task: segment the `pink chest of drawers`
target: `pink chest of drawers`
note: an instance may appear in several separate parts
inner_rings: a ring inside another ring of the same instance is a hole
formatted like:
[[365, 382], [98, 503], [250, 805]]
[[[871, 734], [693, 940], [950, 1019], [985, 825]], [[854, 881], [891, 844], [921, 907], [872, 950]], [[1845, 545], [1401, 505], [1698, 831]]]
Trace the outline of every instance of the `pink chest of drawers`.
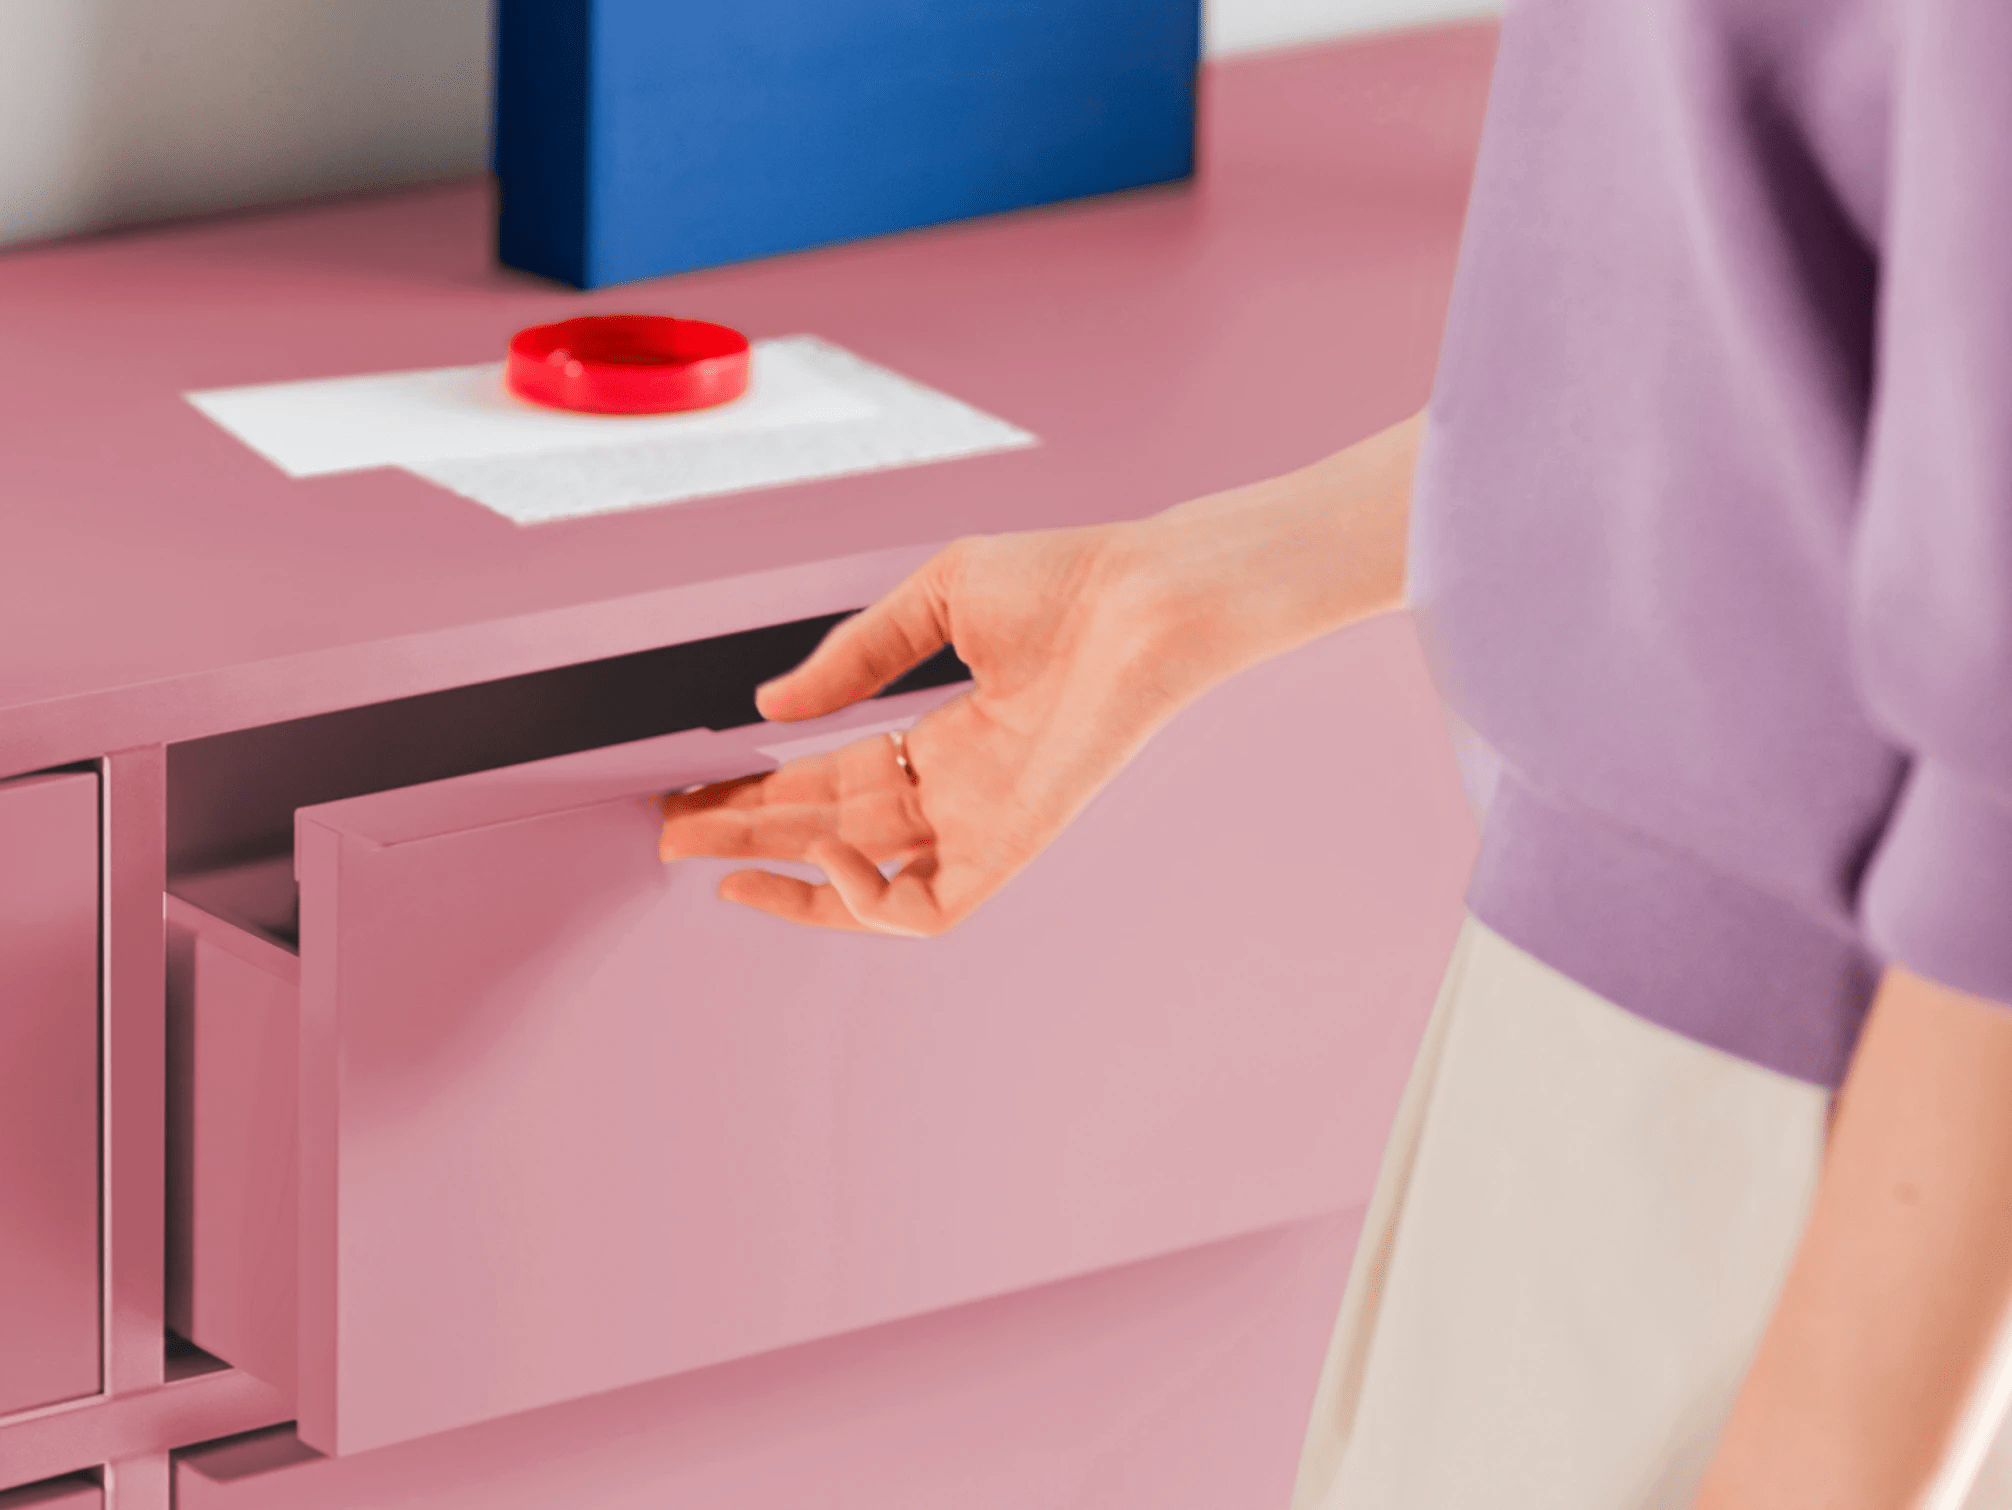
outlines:
[[[715, 714], [807, 621], [864, 604], [952, 535], [1125, 517], [1311, 458], [1415, 407], [1426, 391], [1493, 40], [1486, 29], [1458, 29], [1225, 66], [1211, 77], [1209, 169], [1196, 187], [925, 233], [583, 299], [488, 270], [480, 189], [459, 187], [17, 254], [0, 261], [0, 328], [50, 355], [39, 381], [11, 373], [0, 650], [0, 1502], [158, 1507], [879, 1504], [1205, 1506], [1282, 1499], [1355, 1222], [1458, 908], [1472, 833], [1410, 629], [1391, 620], [1310, 647], [1211, 694], [1157, 740], [1041, 863], [954, 936], [921, 942], [810, 934], [712, 901], [717, 866], [656, 864], [650, 795], [681, 782], [760, 769], [780, 734]], [[968, 461], [525, 529], [394, 471], [292, 482], [204, 422], [178, 395], [205, 386], [484, 360], [517, 325], [627, 303], [722, 318], [760, 335], [814, 331], [1025, 425], [1041, 447]], [[85, 407], [62, 365], [116, 345], [126, 358]], [[956, 693], [939, 687], [835, 716], [833, 735]]]

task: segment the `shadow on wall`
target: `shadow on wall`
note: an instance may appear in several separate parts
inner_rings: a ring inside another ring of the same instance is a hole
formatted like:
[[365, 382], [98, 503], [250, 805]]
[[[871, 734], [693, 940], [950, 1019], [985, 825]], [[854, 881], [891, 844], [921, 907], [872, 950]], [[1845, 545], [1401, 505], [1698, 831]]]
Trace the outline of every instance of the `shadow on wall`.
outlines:
[[21, 242], [222, 209], [468, 174], [486, 166], [489, 134], [490, 0], [8, 0], [0, 6], [0, 243]]

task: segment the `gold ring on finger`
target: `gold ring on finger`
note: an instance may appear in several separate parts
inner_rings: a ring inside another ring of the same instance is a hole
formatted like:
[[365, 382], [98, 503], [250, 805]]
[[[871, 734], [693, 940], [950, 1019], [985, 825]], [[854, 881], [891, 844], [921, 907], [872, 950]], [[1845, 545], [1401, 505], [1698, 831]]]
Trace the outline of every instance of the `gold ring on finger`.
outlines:
[[909, 759], [906, 749], [904, 732], [898, 730], [889, 731], [887, 736], [891, 744], [896, 764], [911, 784], [917, 783], [919, 779]]

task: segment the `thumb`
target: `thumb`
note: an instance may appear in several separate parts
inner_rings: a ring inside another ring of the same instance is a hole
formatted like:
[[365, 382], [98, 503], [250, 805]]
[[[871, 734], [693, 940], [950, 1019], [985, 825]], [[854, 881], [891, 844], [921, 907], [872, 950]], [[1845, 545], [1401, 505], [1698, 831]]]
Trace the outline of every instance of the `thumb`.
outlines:
[[947, 584], [952, 575], [954, 545], [937, 554], [877, 602], [835, 626], [809, 657], [794, 669], [756, 688], [756, 709], [768, 720], [796, 720], [817, 717], [874, 694], [950, 642]]

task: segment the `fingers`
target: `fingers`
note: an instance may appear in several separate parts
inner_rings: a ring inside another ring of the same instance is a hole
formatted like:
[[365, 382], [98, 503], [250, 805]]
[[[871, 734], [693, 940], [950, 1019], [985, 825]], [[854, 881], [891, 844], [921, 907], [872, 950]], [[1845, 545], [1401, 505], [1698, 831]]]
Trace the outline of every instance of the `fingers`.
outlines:
[[858, 849], [837, 839], [827, 838], [814, 843], [809, 850], [810, 861], [823, 870], [849, 915], [873, 931], [908, 936], [924, 936], [928, 931], [902, 915], [914, 909], [897, 905], [908, 898], [896, 896], [896, 882], [888, 880]]
[[949, 642], [948, 590], [961, 547], [953, 545], [940, 552], [880, 600], [835, 627], [809, 657], [793, 670], [756, 689], [756, 708], [769, 720], [797, 720], [820, 716], [872, 695]]
[[893, 914], [912, 912], [914, 908], [888, 905], [895, 888], [859, 850], [838, 840], [825, 839], [811, 846], [809, 857], [827, 876], [828, 884], [820, 886], [779, 874], [758, 870], [738, 871], [724, 878], [719, 888], [720, 898], [764, 911], [787, 921], [839, 929], [905, 936], [924, 936], [932, 930], [898, 920]]
[[718, 893], [722, 899], [764, 911], [785, 921], [859, 932], [878, 932], [856, 920], [832, 886], [817, 886], [795, 878], [757, 869], [732, 873], [721, 882]]
[[814, 863], [824, 870], [831, 884], [819, 886], [791, 877], [759, 870], [738, 871], [724, 878], [719, 888], [720, 898], [758, 909], [787, 921], [843, 930], [922, 937], [924, 930], [886, 921], [883, 902], [890, 889], [875, 867], [856, 850], [832, 840], [813, 847]]
[[[823, 870], [828, 883], [821, 886], [760, 870], [737, 871], [721, 882], [718, 895], [789, 921], [885, 934], [924, 936], [943, 930], [929, 879], [936, 874], [931, 826], [922, 811], [917, 778], [900, 742], [874, 735], [761, 775], [662, 797], [659, 858], [666, 862], [698, 856], [807, 861]], [[878, 864], [902, 865], [893, 884], [882, 877]]]
[[878, 863], [906, 860], [929, 842], [930, 831], [922, 813], [917, 788], [900, 767], [893, 742], [877, 734], [837, 750], [805, 757], [768, 774], [671, 794], [659, 799], [662, 818], [658, 857], [665, 862], [695, 857], [807, 860], [809, 845], [824, 835], [841, 834]]
[[801, 825], [801, 832], [792, 834], [774, 821], [757, 828], [744, 813], [717, 810], [682, 816], [668, 816], [660, 835], [659, 858], [663, 862], [702, 857], [727, 858], [796, 858], [817, 831], [808, 823]]
[[758, 775], [667, 794], [658, 801], [663, 822], [660, 834], [659, 858], [663, 861], [699, 856], [744, 857], [754, 855], [755, 827], [750, 811], [763, 803], [761, 784], [765, 778]]

